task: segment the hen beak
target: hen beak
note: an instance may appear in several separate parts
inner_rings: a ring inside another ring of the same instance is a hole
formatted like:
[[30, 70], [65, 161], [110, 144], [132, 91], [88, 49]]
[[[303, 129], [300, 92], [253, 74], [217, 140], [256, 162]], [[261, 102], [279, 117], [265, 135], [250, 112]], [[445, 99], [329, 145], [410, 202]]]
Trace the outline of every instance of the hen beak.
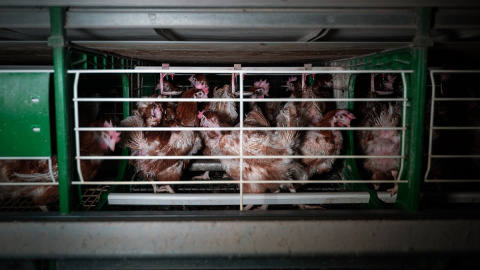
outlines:
[[108, 142], [108, 146], [109, 148], [112, 152], [115, 151], [115, 144], [116, 144], [115, 140], [111, 140]]

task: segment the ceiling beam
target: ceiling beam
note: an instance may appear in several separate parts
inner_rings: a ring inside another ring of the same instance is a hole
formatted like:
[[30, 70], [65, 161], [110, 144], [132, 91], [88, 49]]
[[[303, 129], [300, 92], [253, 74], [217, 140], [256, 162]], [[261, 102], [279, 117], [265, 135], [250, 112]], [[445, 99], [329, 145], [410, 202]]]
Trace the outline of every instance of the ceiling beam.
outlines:
[[173, 10], [164, 9], [160, 10], [151, 9], [147, 10], [123, 9], [70, 9], [67, 13], [66, 28], [179, 28], [187, 28], [191, 29], [208, 28], [222, 29], [241, 28], [293, 29], [298, 28], [409, 28], [415, 28], [415, 10], [379, 9], [334, 9], [330, 10], [320, 9], [299, 9], [289, 10], [261, 9], [245, 10], [231, 9], [201, 10], [195, 9]]
[[[387, 28], [392, 29], [415, 29], [415, 9], [394, 9], [376, 8], [348, 9], [282, 8], [268, 9], [264, 8], [242, 9], [235, 8], [223, 9], [218, 7], [206, 9], [192, 8], [172, 9], [144, 8], [140, 9], [86, 8], [70, 8], [66, 15], [66, 28], [148, 28], [169, 29], [182, 28], [197, 29], [201, 28], [226, 29], [232, 28], [281, 29], [330, 29], [358, 29], [362, 28], [377, 29]], [[37, 29], [50, 27], [49, 8], [0, 8], [0, 28], [28, 28]], [[441, 9], [434, 13], [433, 29], [453, 29], [480, 28], [480, 19], [478, 15], [479, 9]]]
[[181, 50], [188, 51], [192, 50], [211, 51], [216, 51], [220, 50], [225, 51], [233, 50], [254, 51], [285, 51], [289, 52], [296, 51], [317, 51], [321, 49], [383, 49], [403, 47], [412, 44], [408, 42], [187, 42], [165, 41], [72, 41], [73, 43], [87, 47], [119, 49], [125, 49], [140, 50], [144, 49], [153, 50]]

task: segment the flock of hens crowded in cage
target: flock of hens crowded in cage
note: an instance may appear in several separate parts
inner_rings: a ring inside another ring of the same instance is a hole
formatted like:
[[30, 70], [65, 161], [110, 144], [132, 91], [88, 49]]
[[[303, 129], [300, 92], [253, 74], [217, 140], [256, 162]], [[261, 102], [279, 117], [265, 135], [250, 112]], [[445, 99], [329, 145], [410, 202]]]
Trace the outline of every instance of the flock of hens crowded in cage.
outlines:
[[[248, 90], [243, 92], [246, 101], [243, 106], [237, 101], [208, 101], [208, 97], [217, 99], [228, 98], [239, 98], [240, 92], [231, 91], [231, 85], [217, 86], [209, 96], [209, 82], [205, 75], [195, 74], [190, 77], [191, 87], [182, 92], [170, 82], [165, 80], [157, 86], [158, 93], [149, 98], [158, 98], [159, 102], [147, 101], [137, 102], [137, 108], [117, 125], [123, 127], [160, 127], [181, 128], [203, 127], [214, 128], [200, 131], [184, 129], [166, 131], [158, 130], [114, 132], [110, 131], [80, 132], [80, 155], [105, 155], [118, 144], [123, 148], [130, 149], [130, 156], [188, 156], [195, 155], [216, 156], [243, 156], [243, 172], [240, 172], [240, 158], [226, 158], [219, 159], [226, 179], [247, 181], [242, 186], [244, 193], [274, 193], [283, 190], [293, 192], [304, 184], [296, 183], [277, 183], [276, 180], [296, 180], [307, 181], [331, 170], [336, 158], [324, 157], [341, 155], [344, 143], [341, 127], [350, 127], [351, 121], [357, 118], [358, 127], [398, 127], [401, 114], [399, 103], [379, 102], [362, 102], [356, 116], [348, 110], [335, 108], [334, 102], [308, 101], [304, 99], [333, 97], [333, 76], [320, 74], [310, 86], [297, 77], [290, 77], [286, 85], [292, 101], [286, 102], [268, 102], [270, 86], [266, 79], [254, 82]], [[133, 159], [128, 162], [136, 168], [136, 177], [140, 180], [165, 181], [165, 185], [153, 185], [155, 192], [175, 192], [167, 181], [179, 181], [191, 162], [190, 159]], [[355, 133], [360, 150], [364, 155], [398, 155], [400, 138], [397, 130], [366, 130]], [[44, 161], [1, 161], [1, 176], [3, 182], [20, 182], [45, 181], [50, 173]], [[2, 196], [30, 197], [36, 205], [45, 205], [58, 198], [58, 186], [2, 186]], [[396, 179], [398, 171], [398, 159], [365, 159], [364, 166], [374, 180]], [[85, 181], [93, 180], [101, 164], [101, 160], [87, 160], [81, 160], [82, 173]], [[393, 90], [392, 84], [393, 74], [389, 76], [369, 91], [370, 98]], [[214, 129], [240, 127], [240, 106], [244, 107], [243, 127], [255, 129], [238, 130]], [[169, 102], [169, 97], [174, 95], [194, 99], [196, 102]], [[93, 121], [89, 127], [113, 127], [112, 123]], [[58, 166], [55, 155], [53, 161], [54, 176], [58, 179]], [[328, 129], [296, 130], [297, 127], [329, 128]], [[210, 179], [208, 171], [194, 179]], [[252, 158], [248, 156], [278, 156], [274, 158]], [[269, 183], [247, 183], [255, 180], [269, 181]], [[279, 127], [265, 131], [264, 127]], [[241, 131], [244, 137], [240, 143]], [[294, 98], [303, 98], [295, 102]], [[397, 189], [391, 189], [393, 195]], [[239, 152], [242, 144], [243, 153]]]

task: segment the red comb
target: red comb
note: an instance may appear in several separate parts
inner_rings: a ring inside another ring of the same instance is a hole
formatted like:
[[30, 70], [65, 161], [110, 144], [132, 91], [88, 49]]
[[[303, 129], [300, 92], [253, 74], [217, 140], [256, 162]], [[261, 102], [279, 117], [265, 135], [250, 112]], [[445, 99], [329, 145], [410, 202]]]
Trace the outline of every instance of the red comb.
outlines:
[[197, 116], [200, 120], [201, 119], [205, 111], [206, 110], [202, 110], [201, 112], [200, 110]]
[[[113, 130], [107, 131], [108, 134], [113, 138], [114, 138], [116, 143], [120, 141], [120, 138], [121, 132], [117, 132]], [[104, 127], [114, 127], [110, 119], [110, 121], [105, 120], [104, 125]]]

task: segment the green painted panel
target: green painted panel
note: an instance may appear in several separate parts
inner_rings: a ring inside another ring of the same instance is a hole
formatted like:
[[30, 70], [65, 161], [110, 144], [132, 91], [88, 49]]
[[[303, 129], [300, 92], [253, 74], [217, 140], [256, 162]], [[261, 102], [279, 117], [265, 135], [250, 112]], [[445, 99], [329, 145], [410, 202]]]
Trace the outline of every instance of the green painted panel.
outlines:
[[49, 97], [50, 73], [0, 73], [0, 156], [5, 157], [28, 156], [34, 157], [41, 156], [51, 156], [50, 130], [49, 107]]

